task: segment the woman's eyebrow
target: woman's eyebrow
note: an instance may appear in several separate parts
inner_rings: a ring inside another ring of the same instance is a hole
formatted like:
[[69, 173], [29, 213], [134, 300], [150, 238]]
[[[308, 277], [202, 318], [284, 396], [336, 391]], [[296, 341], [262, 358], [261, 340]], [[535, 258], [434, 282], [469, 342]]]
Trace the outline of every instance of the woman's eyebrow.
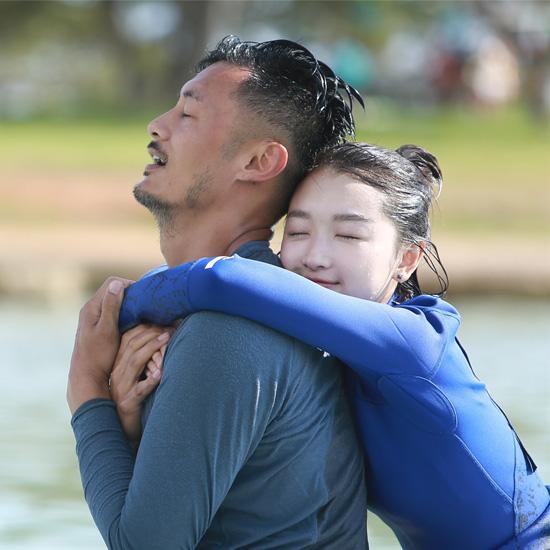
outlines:
[[373, 219], [371, 219], [359, 214], [345, 213], [341, 214], [337, 214], [333, 216], [333, 221], [354, 221], [358, 222], [371, 223]]
[[310, 219], [311, 215], [307, 212], [302, 210], [292, 210], [288, 212], [287, 217], [288, 218], [295, 218]]

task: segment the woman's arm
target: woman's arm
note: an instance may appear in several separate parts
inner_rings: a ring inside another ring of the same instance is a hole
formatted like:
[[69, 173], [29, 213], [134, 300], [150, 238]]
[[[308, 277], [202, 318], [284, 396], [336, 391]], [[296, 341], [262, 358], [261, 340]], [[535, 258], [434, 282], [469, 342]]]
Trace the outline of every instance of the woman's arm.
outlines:
[[324, 288], [286, 270], [266, 264], [234, 256], [202, 260], [167, 270], [140, 281], [128, 289], [121, 315], [121, 323], [147, 321], [159, 324], [170, 324], [177, 318], [199, 310], [213, 310], [248, 318], [327, 351], [349, 365], [361, 375], [365, 369], [383, 374], [402, 372], [427, 375], [435, 367], [448, 341], [454, 338], [459, 322], [458, 314], [453, 307], [434, 297], [421, 296], [396, 307], [343, 295]]

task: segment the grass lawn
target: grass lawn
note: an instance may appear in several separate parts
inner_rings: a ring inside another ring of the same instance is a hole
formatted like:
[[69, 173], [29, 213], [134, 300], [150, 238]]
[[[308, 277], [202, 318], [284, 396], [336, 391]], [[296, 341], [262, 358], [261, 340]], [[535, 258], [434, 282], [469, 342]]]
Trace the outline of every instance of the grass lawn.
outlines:
[[[358, 112], [358, 139], [392, 147], [407, 143], [420, 144], [438, 156], [445, 178], [443, 192], [434, 213], [434, 233], [469, 235], [479, 234], [541, 236], [549, 228], [550, 190], [550, 130], [532, 120], [526, 112], [518, 108], [503, 111], [406, 109], [372, 99], [365, 114]], [[3, 222], [30, 224], [76, 223], [80, 221], [106, 223], [110, 215], [109, 204], [121, 207], [110, 223], [129, 222], [141, 223], [144, 217], [131, 200], [123, 204], [148, 158], [145, 148], [148, 141], [146, 126], [149, 116], [133, 120], [91, 119], [58, 121], [4, 122], [0, 142], [7, 164], [4, 171], [0, 215]], [[73, 215], [83, 200], [89, 205], [85, 216]]]
[[438, 208], [434, 211], [434, 224], [437, 231], [465, 234], [511, 232], [531, 235], [549, 230], [550, 201], [550, 127], [540, 125], [531, 119], [527, 113], [519, 109], [504, 111], [484, 111], [457, 109], [438, 111], [406, 110], [398, 111], [383, 103], [373, 105], [369, 113], [362, 119], [358, 135], [359, 139], [393, 147], [410, 142], [425, 147], [438, 157], [444, 174], [444, 185]]

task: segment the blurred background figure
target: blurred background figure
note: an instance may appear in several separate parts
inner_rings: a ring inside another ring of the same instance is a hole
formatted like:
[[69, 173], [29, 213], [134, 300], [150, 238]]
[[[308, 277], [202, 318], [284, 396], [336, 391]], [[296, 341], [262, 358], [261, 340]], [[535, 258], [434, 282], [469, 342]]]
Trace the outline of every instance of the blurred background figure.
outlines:
[[[162, 261], [150, 216], [134, 202], [131, 191], [148, 159], [146, 125], [151, 118], [170, 108], [201, 54], [228, 33], [250, 41], [286, 38], [302, 42], [365, 94], [366, 113], [356, 112], [359, 139], [390, 147], [417, 142], [438, 155], [444, 172], [444, 188], [434, 218], [433, 236], [451, 277], [450, 300], [457, 304], [467, 321], [461, 336], [489, 389], [504, 407], [538, 464], [545, 481], [550, 481], [548, 435], [550, 371], [550, 3], [532, 0], [409, 2], [363, 1], [160, 1], [66, 0], [53, 2], [0, 2], [0, 142], [4, 159], [0, 192], [0, 340], [4, 351], [1, 366], [6, 392], [0, 408], [0, 495], [0, 546], [16, 549], [94, 549], [103, 547], [82, 498], [64, 396], [66, 375], [78, 309], [85, 298], [109, 273], [133, 278]], [[397, 549], [394, 537], [373, 517], [368, 516], [372, 549]]]

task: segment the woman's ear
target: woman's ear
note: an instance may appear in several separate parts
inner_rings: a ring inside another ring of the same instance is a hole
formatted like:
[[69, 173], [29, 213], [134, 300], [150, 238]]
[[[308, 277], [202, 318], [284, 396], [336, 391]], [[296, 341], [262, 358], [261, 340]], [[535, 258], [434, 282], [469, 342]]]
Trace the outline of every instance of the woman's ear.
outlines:
[[237, 180], [252, 182], [261, 182], [273, 179], [283, 171], [288, 162], [288, 152], [285, 146], [278, 142], [272, 141], [264, 141], [257, 145], [252, 151], [248, 151], [249, 156], [246, 164], [237, 175]]
[[424, 254], [426, 246], [426, 242], [422, 241], [421, 242], [408, 245], [408, 246], [403, 247], [401, 260], [396, 268], [394, 278], [399, 282], [403, 282], [407, 280], [416, 269]]

